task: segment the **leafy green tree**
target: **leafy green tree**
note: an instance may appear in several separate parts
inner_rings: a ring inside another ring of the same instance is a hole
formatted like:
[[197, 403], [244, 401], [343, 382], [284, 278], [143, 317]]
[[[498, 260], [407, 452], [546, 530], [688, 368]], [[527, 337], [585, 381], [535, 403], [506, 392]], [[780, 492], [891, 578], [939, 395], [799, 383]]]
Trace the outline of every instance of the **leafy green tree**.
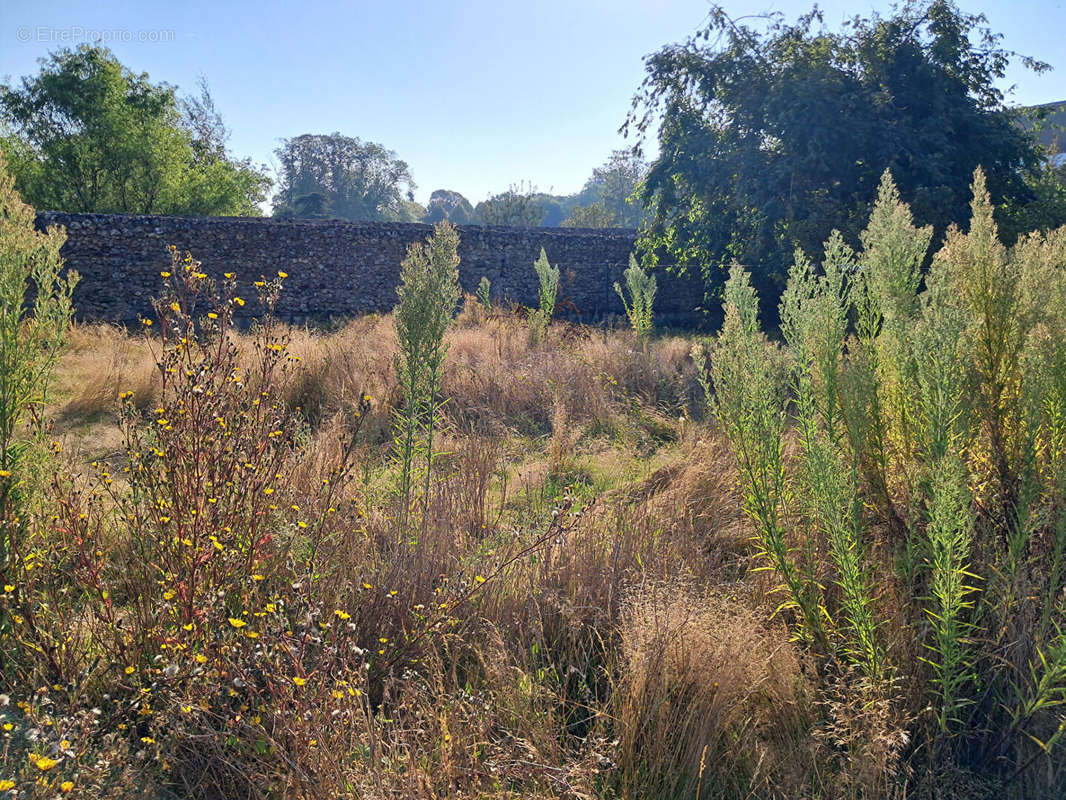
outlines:
[[446, 220], [454, 224], [472, 224], [475, 219], [474, 209], [467, 198], [457, 191], [440, 189], [434, 191], [430, 196], [423, 222], [433, 224]]
[[477, 217], [482, 223], [490, 225], [504, 225], [518, 227], [536, 227], [542, 225], [545, 215], [543, 207], [534, 188], [526, 185], [519, 184], [510, 186], [507, 191], [494, 195], [478, 204], [475, 210]]
[[[601, 225], [572, 225], [576, 227], [616, 227], [639, 228], [645, 219], [644, 207], [634, 195], [638, 186], [647, 174], [648, 164], [640, 155], [630, 150], [615, 150], [604, 164], [594, 169], [592, 174], [577, 197], [578, 207], [600, 206], [605, 213], [595, 212], [600, 219], [609, 219], [610, 223]], [[572, 218], [577, 211], [576, 207], [571, 212]], [[592, 220], [598, 217], [587, 217]]]
[[563, 222], [561, 227], [582, 228], [603, 228], [620, 227], [616, 215], [602, 200], [588, 205], [577, 206], [572, 209], [569, 216]]
[[274, 200], [274, 215], [281, 217], [301, 217], [301, 198], [318, 192], [327, 200], [323, 212], [327, 216], [351, 220], [412, 221], [413, 190], [415, 186], [407, 164], [380, 144], [334, 133], [330, 134], [305, 134], [285, 140], [282, 146], [275, 151], [280, 163], [279, 188]]
[[0, 118], [10, 134], [1, 140], [21, 194], [35, 207], [77, 212], [117, 212], [192, 215], [256, 215], [271, 181], [249, 161], [231, 160], [225, 148], [226, 131], [203, 82], [199, 99], [179, 101], [172, 86], [152, 83], [146, 73], [135, 74], [126, 69], [106, 47], [84, 45], [76, 49], [61, 50], [42, 60], [39, 74], [23, 79], [20, 87], [0, 86]]
[[[890, 168], [920, 224], [933, 224], [938, 232], [967, 215], [968, 185], [975, 166], [983, 165], [994, 202], [1014, 210], [1033, 199], [1023, 174], [1038, 167], [1041, 155], [1031, 135], [1020, 129], [996, 85], [1014, 54], [1003, 49], [983, 16], [964, 14], [949, 0], [907, 2], [890, 17], [854, 18], [838, 32], [827, 31], [817, 9], [789, 25], [777, 14], [751, 25], [732, 20], [720, 6], [713, 9], [707, 27], [685, 43], [666, 47], [647, 58], [647, 74], [623, 129], [643, 136], [658, 125], [659, 153], [638, 193], [654, 214], [641, 246], [690, 268], [700, 267], [711, 289], [719, 288], [729, 263], [749, 265], [756, 285], [773, 296], [780, 292], [795, 247], [814, 254], [834, 228], [853, 244], [874, 200], [881, 173]], [[1025, 58], [1026, 65], [1041, 71], [1047, 66]]]

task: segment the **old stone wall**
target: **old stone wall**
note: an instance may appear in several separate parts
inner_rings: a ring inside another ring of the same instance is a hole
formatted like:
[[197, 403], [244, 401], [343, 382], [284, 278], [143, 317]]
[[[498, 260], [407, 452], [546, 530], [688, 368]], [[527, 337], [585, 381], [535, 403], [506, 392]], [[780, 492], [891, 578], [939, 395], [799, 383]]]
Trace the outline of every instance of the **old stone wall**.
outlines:
[[[387, 311], [395, 305], [400, 263], [410, 243], [424, 240], [433, 232], [430, 225], [389, 223], [287, 220], [260, 218], [190, 218], [161, 216], [40, 212], [37, 226], [62, 225], [69, 236], [62, 252], [67, 264], [83, 276], [75, 292], [77, 315], [83, 320], [131, 323], [151, 313], [151, 298], [160, 291], [160, 271], [170, 266], [169, 245], [191, 252], [210, 276], [235, 271], [243, 284], [284, 271], [289, 275], [276, 313], [290, 323], [325, 322], [365, 313]], [[493, 300], [537, 304], [537, 280], [532, 265], [543, 246], [551, 263], [562, 268], [559, 315], [586, 322], [598, 322], [624, 312], [612, 284], [620, 280], [636, 238], [634, 231], [483, 226], [459, 226], [460, 281], [465, 291], [473, 292], [483, 275], [491, 281]], [[695, 311], [703, 299], [701, 284], [660, 275], [655, 307], [658, 324], [692, 325], [701, 319]], [[258, 310], [250, 303], [244, 314], [251, 316]], [[254, 298], [250, 286], [241, 293]]]

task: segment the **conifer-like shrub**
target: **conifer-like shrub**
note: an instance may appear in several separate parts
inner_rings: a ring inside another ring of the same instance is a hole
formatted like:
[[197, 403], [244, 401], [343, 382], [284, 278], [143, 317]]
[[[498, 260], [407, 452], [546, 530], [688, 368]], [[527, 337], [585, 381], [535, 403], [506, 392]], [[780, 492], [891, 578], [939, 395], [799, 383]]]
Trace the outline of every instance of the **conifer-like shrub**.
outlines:
[[653, 329], [653, 305], [657, 287], [656, 277], [644, 271], [638, 264], [634, 255], [630, 254], [628, 268], [624, 271], [623, 276], [629, 296], [628, 301], [620, 284], [616, 282], [614, 288], [622, 302], [631, 326], [639, 340], [644, 341]]
[[[725, 325], [710, 349], [708, 398], [735, 455], [746, 509], [756, 528], [760, 555], [780, 586], [780, 611], [815, 658], [835, 730], [850, 764], [877, 758], [888, 770], [856, 788], [861, 769], [842, 771], [842, 779], [864, 796], [899, 794], [915, 778], [947, 795], [958, 785], [1012, 797], [1056, 797], [1066, 789], [1060, 741], [1066, 728], [1066, 638], [1063, 599], [1066, 544], [1066, 347], [1066, 230], [1031, 235], [1010, 249], [1000, 243], [983, 175], [976, 171], [970, 229], [952, 228], [919, 289], [931, 231], [915, 227], [887, 172], [858, 253], [835, 235], [827, 242], [820, 269], [798, 253], [780, 308], [787, 366], [779, 372], [772, 347], [757, 329], [757, 299], [743, 270], [735, 268], [726, 287]], [[856, 708], [882, 708], [880, 732], [842, 723], [839, 710], [853, 702]]]

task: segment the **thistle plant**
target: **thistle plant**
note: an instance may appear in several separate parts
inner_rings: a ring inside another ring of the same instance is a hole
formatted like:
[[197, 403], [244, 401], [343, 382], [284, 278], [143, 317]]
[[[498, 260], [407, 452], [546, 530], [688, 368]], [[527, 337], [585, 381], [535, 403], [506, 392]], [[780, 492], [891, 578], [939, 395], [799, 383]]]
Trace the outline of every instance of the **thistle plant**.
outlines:
[[655, 276], [645, 272], [638, 264], [632, 252], [629, 257], [629, 265], [623, 275], [629, 295], [628, 302], [619, 283], [615, 283], [614, 288], [622, 302], [631, 326], [641, 341], [645, 341], [653, 328], [653, 305], [657, 284]]
[[560, 271], [558, 266], [552, 266], [548, 261], [545, 250], [541, 248], [540, 255], [534, 263], [534, 267], [538, 280], [538, 295], [539, 307], [530, 313], [530, 334], [531, 340], [534, 344], [540, 341], [553, 317], [557, 298], [560, 278]]
[[412, 244], [401, 266], [400, 285], [397, 290], [399, 301], [394, 314], [400, 350], [396, 365], [405, 401], [395, 423], [395, 448], [399, 469], [400, 524], [406, 527], [410, 511], [416, 469], [421, 463], [424, 503], [428, 503], [434, 457], [434, 434], [440, 410], [439, 394], [447, 348], [444, 339], [460, 297], [458, 278], [458, 233], [450, 223], [445, 221], [437, 224], [427, 242]]

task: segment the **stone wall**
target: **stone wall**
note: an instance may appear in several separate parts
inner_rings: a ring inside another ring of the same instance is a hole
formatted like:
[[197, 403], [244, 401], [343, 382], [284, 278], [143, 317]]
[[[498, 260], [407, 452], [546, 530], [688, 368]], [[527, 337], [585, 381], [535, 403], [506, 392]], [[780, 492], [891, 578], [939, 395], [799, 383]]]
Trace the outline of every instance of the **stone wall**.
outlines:
[[[162, 216], [41, 212], [36, 220], [39, 227], [56, 224], [66, 227], [68, 241], [61, 252], [68, 266], [82, 274], [74, 299], [79, 319], [130, 324], [151, 313], [151, 298], [160, 291], [160, 271], [169, 267], [168, 245], [191, 252], [210, 276], [235, 271], [243, 284], [284, 271], [289, 275], [276, 313], [290, 323], [326, 322], [364, 313], [388, 311], [395, 303], [400, 263], [410, 243], [427, 239], [433, 227], [420, 224], [287, 220], [260, 218], [191, 218]], [[551, 263], [562, 268], [559, 315], [585, 322], [598, 322], [624, 312], [612, 284], [620, 280], [636, 238], [634, 231], [484, 226], [459, 226], [460, 281], [465, 291], [473, 292], [483, 275], [491, 281], [494, 300], [536, 305], [538, 284], [532, 265], [543, 246]], [[659, 324], [690, 325], [698, 322], [703, 290], [698, 283], [661, 276], [655, 307]], [[249, 317], [257, 312], [251, 303], [245, 312]], [[255, 297], [250, 287], [241, 293]]]

